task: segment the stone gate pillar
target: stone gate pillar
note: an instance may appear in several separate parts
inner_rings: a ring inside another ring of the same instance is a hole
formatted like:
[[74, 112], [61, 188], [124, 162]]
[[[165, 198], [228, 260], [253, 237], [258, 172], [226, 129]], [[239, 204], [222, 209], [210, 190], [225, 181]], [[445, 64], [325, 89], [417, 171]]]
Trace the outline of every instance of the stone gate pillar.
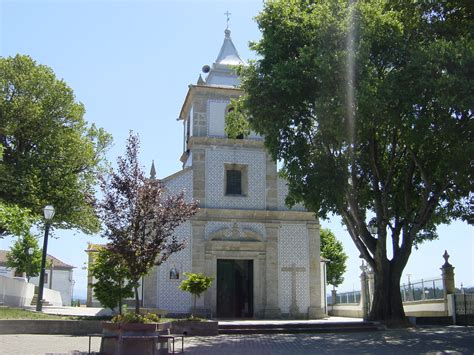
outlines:
[[448, 261], [449, 257], [450, 257], [446, 250], [443, 256], [445, 260], [445, 262], [441, 268], [442, 272], [443, 285], [444, 291], [444, 298], [446, 301], [448, 293], [449, 294], [454, 294], [455, 292], [454, 268]]
[[331, 300], [332, 305], [335, 305], [337, 302], [337, 293], [336, 289], [332, 289], [334, 290], [331, 290], [331, 299], [332, 301]]
[[361, 282], [361, 295], [360, 303], [362, 306], [362, 312], [363, 318], [365, 321], [368, 317], [370, 309], [370, 304], [369, 283], [368, 270], [368, 266], [365, 265], [363, 259], [360, 267], [361, 271], [362, 271], [360, 276]]

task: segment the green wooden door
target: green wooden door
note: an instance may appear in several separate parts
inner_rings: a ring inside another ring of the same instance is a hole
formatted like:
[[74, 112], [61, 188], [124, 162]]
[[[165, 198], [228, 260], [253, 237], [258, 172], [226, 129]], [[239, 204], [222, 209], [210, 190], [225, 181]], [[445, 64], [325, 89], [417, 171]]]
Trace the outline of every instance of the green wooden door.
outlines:
[[217, 316], [223, 318], [232, 318], [253, 317], [253, 260], [241, 260], [219, 259], [217, 261]]

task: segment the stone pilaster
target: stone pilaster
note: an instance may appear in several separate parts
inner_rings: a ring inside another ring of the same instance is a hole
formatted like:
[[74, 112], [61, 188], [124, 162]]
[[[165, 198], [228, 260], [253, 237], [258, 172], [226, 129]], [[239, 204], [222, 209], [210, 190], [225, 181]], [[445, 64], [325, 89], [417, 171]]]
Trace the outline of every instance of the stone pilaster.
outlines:
[[205, 158], [206, 154], [204, 149], [196, 149], [192, 151], [192, 155], [193, 163], [192, 161], [193, 169], [193, 198], [199, 201], [199, 205], [202, 209], [206, 206], [205, 195]]
[[157, 297], [158, 291], [158, 269], [155, 265], [143, 279], [143, 306], [149, 308], [156, 308], [158, 303]]
[[279, 223], [265, 223], [267, 241], [266, 244], [265, 280], [265, 307], [263, 313], [263, 317], [268, 319], [281, 317], [281, 311], [278, 304], [279, 300], [278, 289], [279, 291], [278, 278], [279, 271], [278, 268], [278, 245]]
[[[192, 273], [205, 273], [206, 269], [205, 260], [205, 247], [204, 243], [205, 229], [205, 222], [201, 221], [191, 220], [192, 230]], [[196, 307], [204, 307], [205, 297], [201, 296], [197, 300]]]
[[267, 152], [266, 157], [266, 206], [267, 210], [278, 210], [278, 177], [277, 168], [275, 162], [271, 158], [271, 157]]
[[322, 307], [322, 297], [326, 296], [321, 294], [321, 277], [320, 254], [320, 245], [319, 224], [313, 223], [308, 224], [309, 254], [309, 281], [310, 303], [308, 311], [308, 319], [317, 319], [324, 318], [324, 310]]

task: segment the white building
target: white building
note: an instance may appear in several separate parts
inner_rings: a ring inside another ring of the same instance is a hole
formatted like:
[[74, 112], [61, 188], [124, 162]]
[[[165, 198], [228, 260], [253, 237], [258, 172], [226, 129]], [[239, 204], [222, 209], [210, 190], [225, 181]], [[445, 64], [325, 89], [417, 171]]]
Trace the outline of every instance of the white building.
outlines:
[[[73, 271], [74, 267], [65, 263], [53, 256], [47, 255], [47, 267], [45, 271], [44, 287], [50, 289], [60, 292], [63, 306], [70, 306], [71, 304], [74, 283], [73, 278]], [[11, 269], [6, 266], [6, 256], [9, 251], [0, 250], [0, 275], [11, 277], [23, 277], [23, 274], [17, 274], [14, 269]], [[29, 282], [37, 286], [39, 285], [39, 276], [37, 277], [32, 277]]]

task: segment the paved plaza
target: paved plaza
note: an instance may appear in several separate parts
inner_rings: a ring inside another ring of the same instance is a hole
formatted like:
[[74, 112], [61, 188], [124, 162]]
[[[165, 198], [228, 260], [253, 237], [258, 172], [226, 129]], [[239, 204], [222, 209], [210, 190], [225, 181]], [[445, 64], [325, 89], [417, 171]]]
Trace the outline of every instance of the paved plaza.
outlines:
[[[256, 355], [285, 354], [297, 355], [302, 354], [446, 354], [474, 354], [474, 327], [465, 327], [452, 326], [448, 327], [423, 328], [400, 330], [391, 330], [375, 332], [345, 333], [251, 335], [223, 335], [212, 337], [191, 337], [185, 339], [185, 354], [223, 354], [228, 355], [235, 354]], [[80, 336], [48, 335], [34, 335], [23, 334], [19, 335], [0, 335], [0, 354], [5, 355], [21, 354], [28, 355], [87, 353], [88, 347], [88, 337]], [[92, 338], [92, 351], [98, 351], [101, 341], [97, 338]]]

